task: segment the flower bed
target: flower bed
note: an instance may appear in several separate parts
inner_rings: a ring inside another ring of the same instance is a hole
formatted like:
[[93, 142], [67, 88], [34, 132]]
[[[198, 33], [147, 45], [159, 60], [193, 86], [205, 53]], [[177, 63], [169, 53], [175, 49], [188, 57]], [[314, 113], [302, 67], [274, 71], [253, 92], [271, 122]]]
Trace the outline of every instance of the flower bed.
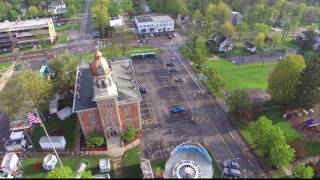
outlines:
[[124, 146], [126, 146], [130, 144], [136, 140], [142, 137], [143, 136], [143, 132], [141, 129], [138, 134], [133, 138], [134, 139], [128, 142], [124, 143]]

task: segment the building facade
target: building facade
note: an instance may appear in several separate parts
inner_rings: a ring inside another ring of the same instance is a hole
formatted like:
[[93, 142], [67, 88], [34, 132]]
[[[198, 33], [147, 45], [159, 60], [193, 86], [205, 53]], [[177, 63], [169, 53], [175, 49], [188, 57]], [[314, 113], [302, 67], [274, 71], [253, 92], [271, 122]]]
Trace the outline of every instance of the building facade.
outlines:
[[52, 19], [50, 18], [45, 18], [41, 19], [23, 20], [25, 21], [18, 20], [14, 22], [6, 22], [0, 23], [0, 50], [5, 50], [3, 49], [11, 50], [15, 48], [31, 47], [36, 44], [40, 42], [48, 42], [53, 43], [57, 36]]
[[174, 20], [170, 17], [166, 15], [164, 16], [152, 16], [149, 15], [145, 16], [136, 16], [135, 19], [136, 32], [139, 34], [155, 33], [164, 32], [170, 32], [174, 31]]
[[132, 65], [131, 59], [121, 60], [108, 63], [101, 53], [97, 49], [94, 61], [89, 65], [87, 64], [79, 66], [77, 72], [75, 91], [73, 106], [73, 110], [77, 115], [84, 135], [87, 136], [95, 132], [97, 132], [104, 135], [106, 139], [120, 136], [128, 127], [130, 125], [137, 129], [142, 129], [140, 107], [141, 96], [136, 82]]

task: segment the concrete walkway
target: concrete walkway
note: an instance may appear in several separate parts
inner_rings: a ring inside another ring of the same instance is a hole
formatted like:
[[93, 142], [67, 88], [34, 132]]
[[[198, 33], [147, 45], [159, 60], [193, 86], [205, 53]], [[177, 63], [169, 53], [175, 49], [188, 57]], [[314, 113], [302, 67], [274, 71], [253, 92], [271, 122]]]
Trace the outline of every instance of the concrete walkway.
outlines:
[[122, 160], [122, 156], [116, 158], [112, 158], [111, 160], [113, 168], [113, 170], [114, 174], [112, 178], [123, 178]]

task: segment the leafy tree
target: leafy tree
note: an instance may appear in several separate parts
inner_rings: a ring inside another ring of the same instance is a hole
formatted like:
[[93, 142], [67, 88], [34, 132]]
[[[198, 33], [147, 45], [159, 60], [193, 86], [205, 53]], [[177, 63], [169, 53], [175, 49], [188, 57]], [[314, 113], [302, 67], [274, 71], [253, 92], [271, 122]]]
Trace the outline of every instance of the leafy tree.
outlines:
[[97, 133], [93, 133], [91, 134], [87, 137], [85, 142], [86, 144], [86, 146], [91, 147], [99, 147], [105, 144], [105, 140], [104, 137]]
[[205, 74], [208, 78], [207, 82], [208, 80], [209, 84], [208, 82], [209, 85], [209, 88], [212, 89], [215, 94], [221, 94], [221, 92], [225, 86], [225, 84], [222, 77], [218, 74], [214, 68], [206, 68], [204, 72]]
[[205, 38], [204, 40], [201, 36], [197, 38], [195, 42], [195, 46], [192, 50], [192, 54], [190, 56], [191, 60], [195, 63], [200, 66], [204, 64], [207, 59], [207, 48], [205, 42]]
[[237, 30], [239, 34], [239, 41], [244, 35], [244, 34], [248, 32], [249, 31], [249, 27], [247, 23], [243, 21], [241, 23], [237, 25]]
[[4, 2], [0, 1], [0, 19], [3, 19], [1, 20], [6, 19], [7, 9], [7, 8]]
[[280, 48], [283, 46], [281, 35], [280, 33], [275, 33], [272, 38], [273, 40], [273, 44], [274, 42], [275, 47]]
[[184, 0], [167, 0], [163, 3], [165, 3], [166, 9], [167, 12], [172, 13], [176, 15], [183, 13], [186, 13], [188, 10], [186, 4]]
[[215, 19], [218, 21], [219, 21], [220, 24], [224, 24], [225, 22], [230, 21], [232, 12], [230, 7], [226, 4], [222, 2], [220, 2], [216, 7], [215, 15]]
[[278, 103], [284, 105], [288, 105], [293, 102], [294, 98], [294, 92], [295, 92], [294, 88], [299, 78], [300, 73], [303, 69], [305, 66], [305, 62], [302, 56], [300, 55], [296, 55], [292, 54], [285, 57], [276, 63], [276, 64], [273, 70], [270, 74], [268, 80], [268, 91], [271, 95], [273, 100]]
[[263, 33], [259, 33], [254, 39], [254, 41], [255, 45], [261, 49], [261, 47], [262, 49], [264, 44], [265, 34]]
[[294, 160], [294, 149], [292, 149], [289, 145], [285, 144], [280, 144], [278, 145], [271, 148], [271, 149], [269, 158], [272, 165], [279, 168], [280, 167], [288, 165], [289, 163], [290, 162]]
[[67, 54], [62, 54], [58, 56], [55, 60], [51, 61], [49, 61], [49, 68], [53, 69], [56, 73], [56, 78], [53, 82], [54, 86], [54, 89], [59, 92], [58, 93], [73, 89], [76, 78], [77, 73], [77, 67], [80, 63], [80, 58], [74, 55], [66, 53]]
[[122, 136], [122, 140], [125, 142], [129, 142], [133, 140], [139, 132], [137, 129], [136, 129], [131, 125], [129, 125], [127, 129]]
[[233, 36], [234, 32], [234, 27], [230, 21], [227, 21], [220, 27], [219, 32], [230, 38]]
[[117, 28], [117, 29], [119, 36], [119, 42], [121, 47], [122, 55], [126, 55], [125, 54], [128, 48], [129, 42], [131, 38], [132, 37], [130, 32], [126, 29], [124, 29], [124, 26], [119, 27], [121, 28]]
[[196, 41], [200, 35], [200, 31], [201, 29], [199, 25], [198, 24], [198, 23], [202, 17], [200, 10], [197, 10], [193, 13], [192, 18], [192, 28], [188, 35], [190, 40], [191, 40], [192, 45], [192, 49], [194, 49], [196, 45]]
[[250, 101], [248, 94], [243, 90], [236, 90], [232, 92], [230, 96], [229, 95], [226, 101], [230, 109], [231, 113], [233, 113], [240, 116], [241, 117], [251, 119], [253, 114], [253, 106], [251, 102]]
[[110, 0], [94, 0], [92, 4], [92, 14], [93, 24], [98, 28], [99, 32], [105, 36], [106, 36], [106, 29], [108, 28], [110, 17], [107, 9], [110, 6], [111, 2]]
[[40, 12], [36, 6], [30, 6], [28, 9], [28, 16], [30, 17], [34, 17], [39, 16]]
[[120, 6], [123, 12], [132, 12], [133, 10], [133, 4], [132, 0], [121, 0], [120, 2]]
[[294, 170], [293, 175], [297, 178], [305, 179], [310, 178], [312, 178], [314, 176], [314, 172], [312, 168], [313, 167], [307, 166], [303, 165], [305, 164], [301, 164]]
[[111, 45], [105, 48], [101, 49], [102, 54], [103, 52], [104, 57], [108, 58], [106, 59], [111, 59], [115, 57], [120, 57], [122, 53], [121, 49], [120, 48], [115, 46], [116, 45], [112, 44]]
[[301, 73], [298, 81], [295, 88], [295, 101], [294, 101], [297, 105], [298, 106], [304, 108], [310, 108], [316, 104], [320, 102], [320, 60], [318, 59], [316, 60], [312, 60], [307, 63], [306, 67]]
[[267, 25], [263, 23], [256, 23], [254, 27], [255, 31], [259, 33], [264, 33], [264, 34], [268, 33], [268, 32], [270, 29], [271, 28]]
[[89, 170], [87, 170], [81, 173], [81, 179], [90, 179], [95, 177], [93, 176], [91, 171]]
[[75, 173], [70, 167], [64, 166], [66, 167], [57, 167], [50, 171], [48, 174], [47, 178], [54, 178], [58, 179], [67, 178], [74, 178], [75, 174]]
[[120, 12], [121, 9], [118, 3], [116, 2], [112, 2], [108, 9], [109, 15], [112, 17], [117, 16]]
[[12, 10], [8, 11], [8, 16], [7, 14], [8, 19], [12, 21], [16, 20], [17, 16], [17, 12], [15, 10]]
[[77, 11], [77, 9], [76, 5], [72, 4], [71, 4], [68, 9], [69, 13], [72, 15], [74, 15]]

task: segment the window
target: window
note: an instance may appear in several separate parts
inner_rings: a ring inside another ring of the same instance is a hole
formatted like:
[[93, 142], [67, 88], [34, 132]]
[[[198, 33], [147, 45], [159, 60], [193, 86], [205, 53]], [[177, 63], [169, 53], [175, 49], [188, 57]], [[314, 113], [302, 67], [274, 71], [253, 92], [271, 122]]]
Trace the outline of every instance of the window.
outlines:
[[102, 88], [106, 89], [104, 88], [106, 88], [106, 84], [104, 80], [101, 80], [101, 84]]

